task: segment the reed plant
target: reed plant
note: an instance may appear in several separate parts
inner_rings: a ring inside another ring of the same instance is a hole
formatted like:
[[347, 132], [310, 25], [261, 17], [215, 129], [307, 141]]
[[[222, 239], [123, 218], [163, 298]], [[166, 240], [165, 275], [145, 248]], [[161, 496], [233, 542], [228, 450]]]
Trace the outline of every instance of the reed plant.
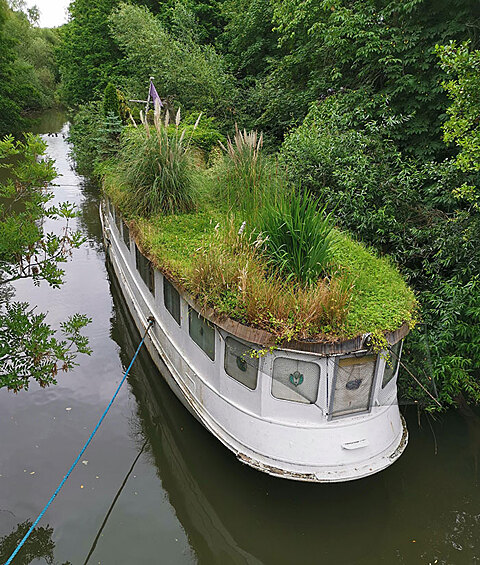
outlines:
[[328, 269], [331, 264], [336, 243], [336, 238], [331, 214], [326, 214], [325, 207], [320, 208], [319, 204], [308, 192], [300, 191], [293, 191], [276, 200], [275, 204], [267, 203], [261, 211], [259, 226], [264, 238], [263, 250], [272, 268], [276, 271], [286, 280], [295, 280], [303, 284], [312, 285], [316, 284], [319, 278], [328, 274]]
[[[120, 182], [127, 187], [124, 203], [127, 213], [147, 217], [161, 213], [167, 214], [191, 211], [195, 206], [194, 170], [190, 149], [192, 130], [187, 136], [185, 129], [180, 128], [180, 109], [176, 115], [174, 124], [170, 125], [170, 115], [167, 110], [163, 119], [160, 114], [160, 108], [157, 104], [154, 114], [153, 125], [141, 114], [141, 125], [127, 128], [123, 135], [118, 160], [117, 175]], [[200, 114], [193, 128], [193, 132], [199, 124]]]

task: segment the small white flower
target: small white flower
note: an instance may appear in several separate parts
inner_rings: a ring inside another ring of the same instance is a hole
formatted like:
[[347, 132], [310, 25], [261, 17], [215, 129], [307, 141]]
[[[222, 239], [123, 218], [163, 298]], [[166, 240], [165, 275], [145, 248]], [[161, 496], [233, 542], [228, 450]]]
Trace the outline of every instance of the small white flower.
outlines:
[[238, 235], [242, 235], [245, 229], [246, 225], [246, 221], [242, 221], [244, 222], [242, 223], [240, 228], [238, 232]]

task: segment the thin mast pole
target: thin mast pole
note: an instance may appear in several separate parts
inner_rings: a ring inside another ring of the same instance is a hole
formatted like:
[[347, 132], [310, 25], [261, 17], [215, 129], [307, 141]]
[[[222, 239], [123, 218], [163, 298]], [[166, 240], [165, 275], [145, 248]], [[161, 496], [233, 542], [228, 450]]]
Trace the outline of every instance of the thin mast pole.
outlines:
[[148, 115], [150, 100], [151, 100], [150, 89], [152, 83], [154, 78], [152, 75], [150, 78], [149, 87], [148, 96], [146, 104], [146, 113], [145, 111], [146, 116]]

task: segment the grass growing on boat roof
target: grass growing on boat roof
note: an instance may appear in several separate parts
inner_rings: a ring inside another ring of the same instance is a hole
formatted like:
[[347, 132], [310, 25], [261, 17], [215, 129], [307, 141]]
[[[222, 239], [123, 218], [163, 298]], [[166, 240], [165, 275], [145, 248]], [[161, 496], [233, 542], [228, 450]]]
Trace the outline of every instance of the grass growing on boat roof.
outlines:
[[[411, 321], [415, 310], [415, 297], [389, 259], [379, 257], [344, 233], [337, 232], [338, 244], [334, 249], [332, 270], [335, 274], [326, 280], [320, 279], [317, 285], [303, 287], [271, 275], [266, 262], [255, 252], [255, 239], [246, 232], [240, 238], [238, 234], [239, 222], [210, 209], [179, 215], [161, 215], [148, 219], [136, 218], [131, 223], [131, 227], [142, 249], [160, 270], [167, 273], [202, 304], [210, 306], [218, 312], [244, 323], [270, 331], [282, 339], [329, 338], [348, 338], [364, 333], [396, 330], [404, 321]], [[115, 202], [114, 193], [109, 194]]]
[[354, 287], [345, 329], [347, 334], [351, 336], [378, 331], [392, 331], [398, 328], [404, 322], [413, 323], [416, 312], [417, 303], [413, 292], [408, 286], [388, 257], [379, 257], [374, 251], [355, 241], [348, 235], [344, 233], [338, 233], [338, 244], [334, 250], [334, 262], [350, 273]]
[[[328, 220], [318, 241], [319, 255], [313, 258], [311, 229], [321, 232], [323, 217], [317, 215], [317, 203], [310, 203], [303, 211], [301, 199], [291, 198], [282, 174], [273, 167], [276, 162], [265, 160], [261, 154], [261, 138], [237, 130], [235, 141], [229, 141], [225, 156], [209, 169], [191, 171], [196, 209], [178, 214], [169, 207], [144, 211], [130, 207], [132, 191], [117, 163], [105, 168], [104, 190], [126, 217], [140, 247], [159, 269], [171, 277], [202, 304], [245, 324], [272, 332], [281, 341], [296, 339], [310, 339], [319, 340], [354, 337], [360, 334], [396, 330], [404, 321], [411, 322], [416, 308], [415, 297], [394, 266], [345, 234], [330, 229]], [[265, 237], [273, 234], [282, 273], [265, 251]], [[286, 216], [293, 218], [291, 228], [298, 237], [283, 237]], [[298, 258], [295, 265], [286, 265], [283, 250]], [[283, 217], [277, 218], [276, 207], [286, 203]], [[272, 226], [265, 222], [265, 210], [276, 211], [270, 218]], [[313, 261], [306, 278], [302, 272], [309, 259]]]

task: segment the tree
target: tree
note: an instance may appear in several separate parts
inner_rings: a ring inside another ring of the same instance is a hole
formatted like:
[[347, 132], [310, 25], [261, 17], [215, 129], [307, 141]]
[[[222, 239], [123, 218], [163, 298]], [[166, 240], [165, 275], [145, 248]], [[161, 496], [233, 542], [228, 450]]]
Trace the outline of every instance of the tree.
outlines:
[[[59, 371], [66, 371], [74, 367], [77, 353], [89, 353], [88, 340], [80, 331], [91, 321], [83, 315], [75, 314], [61, 325], [63, 339], [56, 339], [54, 330], [45, 322], [46, 314], [38, 313], [27, 303], [11, 303], [6, 292], [9, 282], [30, 277], [37, 286], [43, 281], [56, 288], [61, 285], [64, 272], [61, 267], [73, 249], [78, 248], [83, 242], [82, 236], [70, 228], [69, 223], [76, 214], [73, 206], [67, 202], [57, 206], [47, 206], [53, 196], [46, 186], [57, 176], [52, 161], [44, 157], [46, 145], [40, 138], [27, 133], [24, 141], [15, 141], [12, 136], [5, 137], [0, 143], [0, 169], [8, 169], [9, 177], [0, 187], [0, 288], [4, 294], [0, 304], [0, 386], [16, 391], [28, 388], [29, 381], [33, 378], [43, 387], [56, 383], [56, 377]], [[65, 223], [61, 234], [43, 233], [42, 223], [46, 219], [63, 219]]]
[[18, 126], [22, 124], [21, 112], [21, 108], [18, 103], [14, 101], [13, 97], [12, 80], [12, 66], [15, 60], [14, 43], [5, 30], [5, 25], [8, 14], [8, 7], [5, 0], [0, 0], [0, 136], [12, 131], [16, 131]]
[[188, 110], [203, 110], [220, 117], [226, 118], [231, 117], [235, 85], [233, 78], [226, 70], [224, 60], [211, 46], [198, 44], [190, 33], [179, 38], [169, 32], [159, 17], [155, 16], [145, 8], [123, 3], [110, 17], [112, 35], [124, 56], [123, 68], [126, 69], [122, 83], [135, 98], [144, 97], [148, 86], [148, 76], [154, 76], [157, 89], [162, 98], [169, 97], [171, 102], [175, 101]]
[[457, 160], [457, 164], [461, 170], [466, 171], [480, 172], [480, 51], [469, 49], [470, 42], [466, 41], [459, 45], [453, 42], [443, 46], [436, 46], [442, 68], [447, 74], [447, 79], [442, 83], [453, 103], [447, 110], [449, 118], [444, 125], [444, 140], [448, 143], [452, 142], [456, 143], [460, 150]]
[[109, 33], [108, 17], [114, 8], [118, 6], [120, 0], [74, 0], [69, 7], [70, 21], [66, 24], [62, 43], [59, 49], [59, 61], [63, 84], [63, 95], [66, 102], [70, 105], [78, 105], [100, 97], [109, 81], [114, 77], [121, 55]]
[[437, 64], [435, 44], [453, 39], [468, 38], [478, 42], [477, 30], [480, 5], [474, 0], [355, 0], [273, 0], [276, 27], [284, 54], [271, 74], [264, 120], [270, 127], [275, 128], [275, 118], [286, 121], [290, 112], [294, 118], [303, 118], [310, 104], [334, 91], [357, 90], [363, 95], [362, 106], [370, 106], [376, 117], [387, 116], [402, 116], [407, 119], [391, 136], [404, 152], [427, 158], [446, 154], [445, 147], [441, 141], [442, 116], [447, 106], [447, 100], [440, 84], [444, 74]]

